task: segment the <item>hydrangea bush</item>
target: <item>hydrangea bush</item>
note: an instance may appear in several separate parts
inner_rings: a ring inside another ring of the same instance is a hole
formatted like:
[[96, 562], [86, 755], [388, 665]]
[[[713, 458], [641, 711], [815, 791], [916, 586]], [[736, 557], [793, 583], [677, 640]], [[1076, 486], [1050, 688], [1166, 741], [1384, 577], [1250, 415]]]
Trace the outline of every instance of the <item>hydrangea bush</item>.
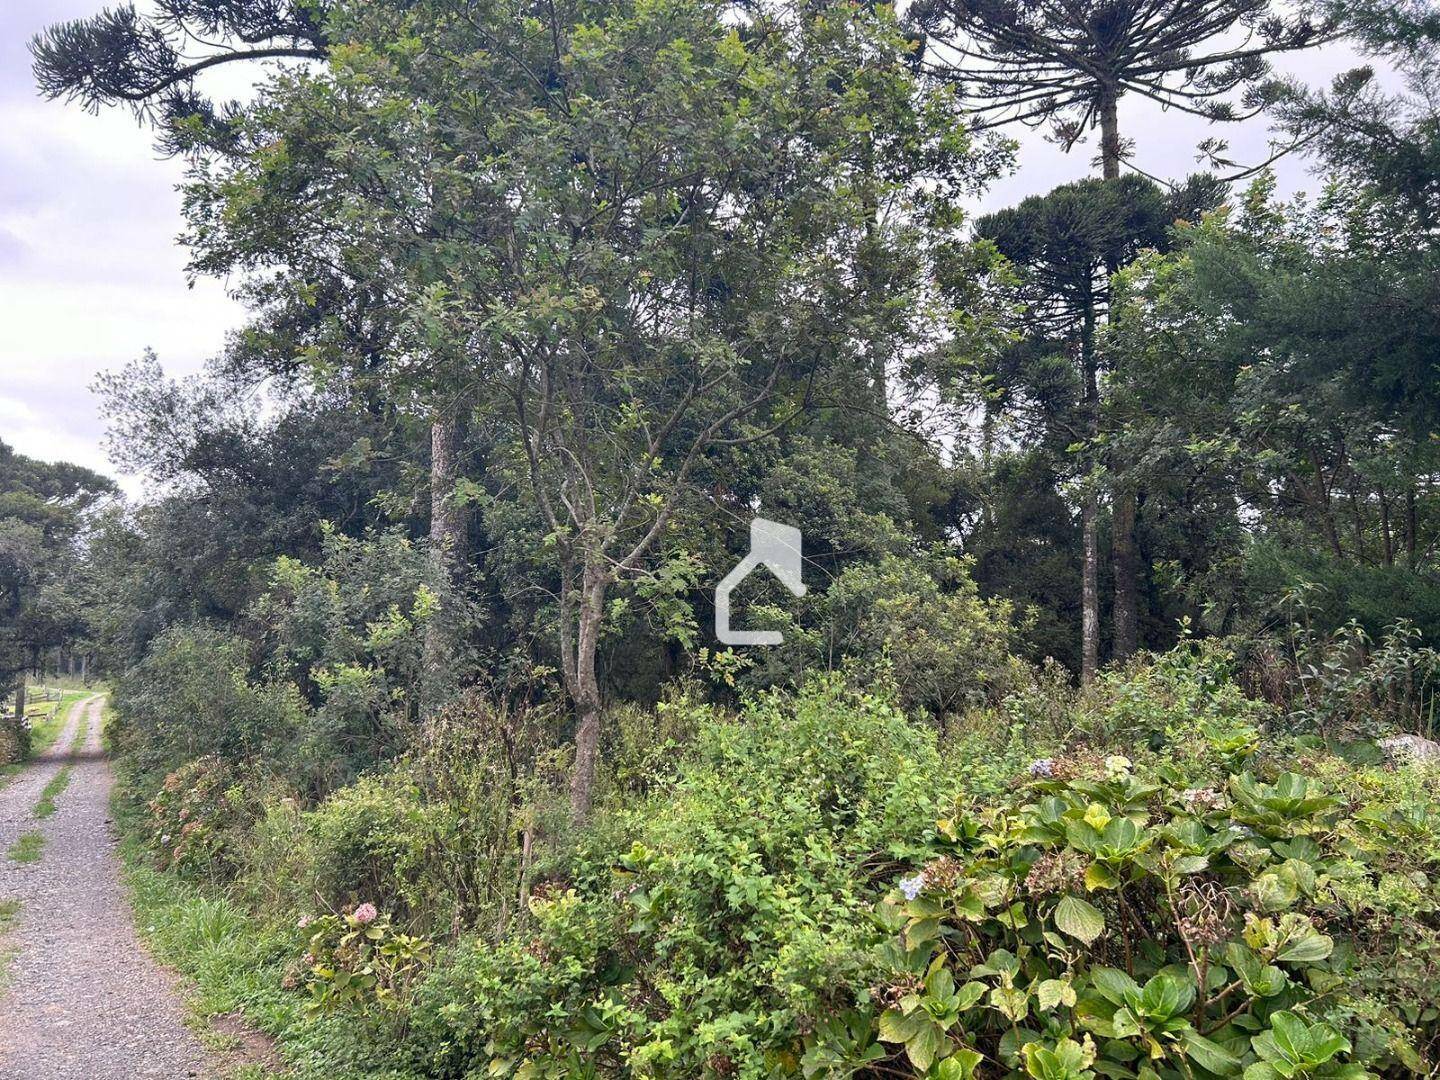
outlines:
[[432, 944], [425, 939], [399, 931], [371, 902], [364, 902], [345, 914], [331, 912], [302, 918], [298, 925], [305, 947], [303, 981], [312, 995], [312, 1004], [318, 1009], [350, 1004], [365, 1012], [373, 1007], [394, 1007], [403, 1004], [410, 988], [432, 959]]
[[[918, 873], [902, 877], [876, 914], [893, 936], [883, 948], [889, 975], [861, 1005], [872, 1025], [830, 1024], [805, 1058], [809, 1076], [851, 1071], [866, 1061], [909, 1075], [960, 1078], [997, 1071], [1051, 1080], [1097, 1076], [1145, 1080], [1243, 1075], [1248, 1080], [1356, 1076], [1421, 1067], [1422, 1053], [1440, 1034], [1434, 1009], [1410, 1009], [1374, 969], [1407, 943], [1434, 949], [1437, 924], [1433, 904], [1406, 924], [1376, 925], [1397, 909], [1380, 903], [1380, 887], [1400, 857], [1389, 829], [1440, 830], [1435, 805], [1374, 812], [1347, 824], [1348, 807], [1309, 777], [1283, 770], [1268, 781], [1244, 770], [1219, 787], [1189, 788], [1179, 770], [1163, 767], [1144, 777], [1114, 758], [1095, 776], [1037, 776], [1011, 805], [962, 813], [941, 822], [942, 848]], [[1420, 851], [1431, 869], [1410, 868], [1406, 878], [1429, 885], [1434, 853]]]

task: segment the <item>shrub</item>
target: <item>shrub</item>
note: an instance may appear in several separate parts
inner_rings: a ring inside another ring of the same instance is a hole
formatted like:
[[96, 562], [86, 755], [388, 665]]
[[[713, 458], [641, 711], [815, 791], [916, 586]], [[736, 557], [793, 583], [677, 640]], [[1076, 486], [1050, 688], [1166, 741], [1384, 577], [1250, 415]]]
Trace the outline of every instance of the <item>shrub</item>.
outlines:
[[257, 784], [243, 782], [236, 772], [215, 756], [204, 756], [167, 774], [155, 796], [148, 802], [144, 837], [160, 868], [173, 869], [187, 877], [200, 876], [223, 880], [235, 874], [245, 856], [247, 835], [263, 805]]
[[117, 682], [113, 739], [140, 782], [156, 782], [163, 774], [204, 756], [232, 764], [273, 761], [281, 756], [304, 721], [303, 707], [291, 688], [283, 684], [256, 684], [249, 680], [249, 647], [236, 636], [204, 627], [180, 627], [165, 631], [152, 645], [144, 660]]
[[1430, 737], [1440, 734], [1436, 714], [1437, 697], [1440, 693], [1440, 652], [1422, 644], [1418, 630], [1402, 621], [1389, 628], [1377, 643], [1361, 627], [1353, 624], [1320, 639], [1294, 628], [1288, 700], [1291, 727], [1312, 732], [1332, 742], [1344, 742], [1404, 732]]
[[1233, 651], [1222, 641], [1189, 638], [1188, 633], [1177, 647], [1161, 655], [1137, 657], [1121, 669], [1106, 672], [1076, 701], [1074, 734], [1096, 745], [1161, 748], [1170, 756], [1195, 750], [1196, 746], [1233, 740], [1236, 753], [1255, 748], [1261, 726], [1275, 717], [1273, 709], [1248, 697], [1235, 680], [1237, 665]]
[[570, 880], [536, 891], [530, 927], [505, 942], [463, 945], [450, 967], [418, 991], [417, 1044], [436, 1074], [458, 1076], [494, 1061], [495, 1075], [572, 1076], [593, 1068], [607, 1075], [772, 1075], [793, 1067], [803, 1034], [868, 984], [876, 933], [869, 911], [891, 873], [927, 844], [925, 823], [945, 789], [934, 738], [882, 700], [821, 681], [795, 696], [771, 695], [735, 722], [716, 717], [703, 727], [677, 788], [621, 815], [629, 845], [582, 850]]
[[847, 668], [869, 679], [892, 679], [902, 708], [944, 719], [998, 700], [1022, 678], [1025, 666], [1011, 654], [1017, 633], [1012, 608], [1008, 601], [980, 597], [968, 561], [936, 554], [899, 556], [887, 553], [876, 561], [850, 565], [825, 588], [808, 595], [792, 617], [787, 610], [761, 607], [752, 613], [751, 622], [783, 630], [785, 643], [765, 651], [758, 666], [745, 677], [751, 685], [783, 685], [809, 672]]
[[377, 1005], [392, 1010], [404, 1005], [409, 989], [431, 959], [432, 944], [424, 939], [400, 932], [372, 904], [362, 903], [346, 914], [330, 913], [300, 920], [299, 928], [305, 939], [306, 982], [315, 1008], [326, 1009], [352, 1004], [364, 1012]]
[[402, 920], [430, 932], [456, 933], [481, 921], [498, 931], [513, 917], [523, 884], [548, 840], [562, 836], [559, 793], [563, 774], [544, 749], [550, 725], [548, 713], [508, 709], [474, 694], [444, 711], [413, 735], [413, 749], [390, 770], [365, 777], [336, 793], [304, 817], [305, 841], [313, 864], [314, 888], [337, 907], [375, 899]]
[[[1285, 771], [1267, 781], [1243, 771], [1222, 788], [1183, 788], [1165, 768], [1144, 778], [1115, 758], [1104, 775], [1036, 779], [1020, 801], [976, 813], [960, 813], [943, 824], [937, 853], [878, 906], [878, 917], [896, 933], [884, 951], [890, 973], [876, 994], [859, 999], [861, 1023], [823, 1029], [805, 1057], [811, 1075], [877, 1061], [911, 1075], [967, 1077], [984, 1061], [1037, 1078], [1245, 1075], [1249, 1079], [1364, 1075], [1366, 1067], [1413, 1068], [1437, 1033], [1435, 1015], [1363, 974], [1377, 956], [1407, 942], [1434, 942], [1434, 906], [1412, 905], [1412, 926], [1395, 925], [1393, 904], [1381, 901], [1388, 864], [1398, 859], [1423, 876], [1426, 872], [1396, 844], [1364, 845], [1344, 836], [1342, 803], [1311, 778]], [[1433, 831], [1437, 822], [1434, 802], [1407, 809]], [[1362, 1015], [1370, 1038], [1346, 1038]], [[1433, 848], [1419, 859], [1433, 873]]]
[[674, 784], [685, 758], [692, 752], [700, 727], [714, 715], [703, 699], [698, 685], [688, 680], [680, 680], [670, 685], [654, 707], [624, 704], [609, 709], [605, 717], [600, 782], [601, 800], [643, 797], [666, 790]]

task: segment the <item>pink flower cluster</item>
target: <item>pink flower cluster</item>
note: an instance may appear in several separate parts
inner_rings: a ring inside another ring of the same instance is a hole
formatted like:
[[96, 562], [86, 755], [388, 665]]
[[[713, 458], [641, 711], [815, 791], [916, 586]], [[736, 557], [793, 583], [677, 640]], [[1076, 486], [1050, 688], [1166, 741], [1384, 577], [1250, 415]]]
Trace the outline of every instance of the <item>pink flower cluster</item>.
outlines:
[[360, 905], [353, 911], [353, 917], [358, 924], [362, 925], [366, 925], [375, 921], [378, 917], [378, 909], [372, 904], [367, 902]]

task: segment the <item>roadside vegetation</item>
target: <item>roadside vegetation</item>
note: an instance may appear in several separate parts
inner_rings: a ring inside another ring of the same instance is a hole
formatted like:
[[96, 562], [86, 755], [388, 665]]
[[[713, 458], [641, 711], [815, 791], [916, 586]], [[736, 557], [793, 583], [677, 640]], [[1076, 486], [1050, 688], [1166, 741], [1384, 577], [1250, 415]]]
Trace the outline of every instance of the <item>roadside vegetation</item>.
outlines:
[[[161, 0], [57, 26], [31, 44], [41, 91], [89, 107], [131, 107], [182, 165], [188, 272], [224, 280], [251, 317], [203, 372], [177, 381], [151, 353], [98, 380], [111, 458], [156, 494], [127, 506], [104, 477], [0, 450], [0, 686], [79, 656], [114, 687], [105, 735], [122, 777], [115, 810], [142, 932], [195, 985], [202, 1014], [240, 1014], [276, 1038], [299, 1076], [455, 1080], [969, 1080], [1356, 1080], [1440, 1071], [1440, 801], [1436, 761], [1440, 652], [1440, 17], [1429, 2], [853, 3], [691, 0]], [[1264, 163], [1235, 163], [1219, 134], [1199, 148], [1210, 172], [1152, 178], [1140, 97], [1235, 124], [1259, 111], [1318, 174], [1315, 196], [1285, 195]], [[801, 532], [803, 597], [762, 572], [736, 592], [737, 626], [778, 632], [779, 645], [733, 650], [713, 640], [715, 584], [743, 559], [757, 514]], [[1013, 171], [1015, 113], [1095, 164], [1091, 175], [977, 218], [967, 210]], [[1265, 59], [1343, 42], [1391, 69], [1350, 71], [1323, 88], [1276, 77]], [[236, 104], [208, 100], [200, 74], [220, 66], [252, 85]]]
[[42, 820], [52, 816], [57, 810], [57, 800], [70, 784], [72, 768], [70, 765], [64, 765], [45, 786], [37, 803], [34, 810], [35, 817]]
[[[303, 1076], [960, 1076], [1015, 1071], [1039, 1078], [1100, 1075], [1349, 1075], [1424, 1072], [1440, 1044], [1433, 985], [1440, 968], [1440, 799], [1435, 766], [1387, 763], [1375, 739], [1396, 730], [1396, 702], [1343, 682], [1310, 690], [1348, 702], [1343, 721], [1315, 721], [1303, 696], [1275, 703], [1244, 688], [1276, 681], [1223, 644], [1188, 642], [1072, 691], [1036, 675], [942, 733], [905, 716], [894, 684], [833, 676], [722, 708], [680, 690], [655, 709], [617, 715], [595, 820], [581, 829], [568, 825], [564, 771], [537, 769], [519, 791], [514, 759], [546, 760], [545, 726], [474, 696], [436, 716], [407, 755], [314, 802], [287, 785], [283, 766], [205, 756], [149, 783], [134, 772], [125, 819], [139, 922], [159, 954], [196, 980], [204, 1013], [242, 1012], [278, 1039]], [[143, 760], [151, 729], [126, 722], [129, 761]]]
[[12, 862], [20, 864], [32, 864], [40, 861], [45, 843], [45, 838], [42, 832], [31, 830], [20, 835], [11, 845], [7, 851], [7, 856]]

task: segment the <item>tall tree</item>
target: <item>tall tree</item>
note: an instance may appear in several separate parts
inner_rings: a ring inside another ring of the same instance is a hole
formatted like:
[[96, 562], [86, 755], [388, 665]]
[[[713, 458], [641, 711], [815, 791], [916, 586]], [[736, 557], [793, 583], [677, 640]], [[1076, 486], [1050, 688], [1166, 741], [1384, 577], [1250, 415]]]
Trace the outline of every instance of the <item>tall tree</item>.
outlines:
[[[51, 27], [31, 41], [36, 79], [45, 97], [75, 101], [91, 111], [107, 105], [125, 105], [154, 126], [161, 149], [205, 160], [244, 155], [252, 150], [242, 139], [244, 108], [236, 103], [219, 105], [203, 92], [203, 75], [218, 66], [293, 60], [326, 60], [332, 53], [335, 6], [325, 0], [159, 0], [142, 14], [131, 3]], [[237, 348], [231, 359], [247, 361], [251, 373], [291, 375], [305, 366], [294, 355], [321, 334], [347, 337], [343, 383], [353, 383], [356, 375], [373, 375], [405, 348], [386, 333], [392, 297], [373, 289], [358, 296], [353, 283], [326, 263], [326, 274], [312, 273], [307, 302], [277, 315], [270, 329], [278, 332], [261, 348]], [[454, 580], [468, 522], [464, 504], [455, 497], [465, 402], [458, 387], [421, 381], [411, 407], [430, 423], [430, 547], [437, 571]], [[434, 620], [427, 635], [428, 703], [435, 706], [449, 680], [445, 668], [457, 645], [447, 631], [453, 620]]]
[[1150, 182], [1134, 176], [1111, 180], [1088, 180], [1061, 186], [1046, 195], [1025, 199], [1017, 207], [980, 218], [975, 229], [1013, 263], [1019, 273], [1018, 296], [1025, 306], [1027, 348], [1045, 354], [1056, 349], [1073, 358], [1079, 377], [1079, 401], [1068, 402], [1062, 397], [1050, 411], [1050, 420], [1066, 430], [1071, 444], [1083, 447], [1080, 480], [1082, 547], [1082, 680], [1090, 682], [1097, 671], [1100, 651], [1099, 554], [1099, 466], [1096, 442], [1100, 421], [1099, 357], [1096, 331], [1108, 307], [1110, 268], [1121, 265], [1144, 248], [1163, 244], [1169, 208], [1160, 190]]
[[[1237, 121], [1256, 114], [1277, 91], [1267, 80], [1269, 55], [1317, 46], [1335, 37], [1346, 20], [1335, 13], [1316, 15], [1317, 7], [1287, 7], [1272, 0], [1083, 0], [1079, 3], [1027, 2], [1023, 0], [921, 0], [911, 12], [932, 39], [928, 65], [935, 74], [958, 85], [977, 129], [1016, 123], [1050, 126], [1066, 151], [1080, 142], [1087, 128], [1100, 128], [1100, 171], [1104, 179], [1117, 179], [1128, 152], [1119, 121], [1119, 100], [1128, 92], [1212, 121]], [[1138, 648], [1138, 555], [1135, 536], [1138, 493], [1132, 479], [1115, 468], [1112, 513], [1114, 653], [1122, 658]], [[1224, 142], [1213, 138], [1204, 144], [1213, 159], [1223, 160]]]
[[[399, 403], [428, 385], [462, 388], [503, 431], [491, 473], [521, 484], [555, 601], [552, 629], [577, 723], [573, 810], [584, 817], [592, 797], [601, 718], [597, 649], [610, 598], [654, 571], [656, 553], [675, 520], [706, 505], [704, 475], [713, 454], [762, 438], [802, 414], [820, 372], [862, 332], [856, 301], [866, 289], [858, 250], [907, 241], [907, 232], [875, 228], [878, 206], [901, 218], [943, 202], [952, 172], [965, 172], [965, 143], [948, 132], [948, 108], [920, 92], [907, 65], [908, 44], [888, 13], [836, 8], [811, 16], [783, 3], [742, 11], [707, 0], [650, 5], [614, 0], [603, 5], [499, 2], [486, 5], [354, 3], [337, 12], [330, 29], [345, 45], [345, 64], [276, 81], [236, 127], [240, 152], [197, 172], [188, 197], [198, 266], [213, 272], [266, 269], [254, 293], [266, 306], [261, 332], [331, 289], [381, 297], [388, 315], [385, 363], [375, 375]], [[311, 336], [309, 363], [347, 362], [348, 333]]]
[[931, 38], [926, 64], [935, 75], [956, 83], [973, 114], [972, 125], [980, 129], [1012, 123], [1049, 124], [1066, 150], [1079, 143], [1088, 128], [1099, 127], [1102, 177], [1115, 179], [1127, 154], [1118, 119], [1118, 102], [1128, 92], [1212, 121], [1239, 120], [1263, 108], [1270, 55], [1313, 47], [1337, 37], [1339, 20], [1270, 0], [1081, 0], [1074, 2], [1011, 0], [922, 0], [911, 13]]

